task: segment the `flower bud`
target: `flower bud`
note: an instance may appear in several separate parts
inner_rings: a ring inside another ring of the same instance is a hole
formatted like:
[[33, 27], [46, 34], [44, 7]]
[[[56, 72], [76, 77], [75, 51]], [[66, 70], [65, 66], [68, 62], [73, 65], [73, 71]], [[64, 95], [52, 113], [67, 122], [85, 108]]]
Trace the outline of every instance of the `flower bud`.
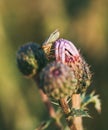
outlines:
[[28, 77], [32, 77], [38, 73], [46, 64], [46, 59], [43, 51], [38, 44], [30, 42], [30, 43], [24, 45], [20, 47], [17, 53], [17, 62], [19, 70], [26, 76]]
[[89, 67], [85, 61], [81, 56], [79, 52], [72, 42], [69, 41], [64, 39], [60, 39], [56, 41], [55, 44], [55, 57], [57, 62], [60, 62], [70, 67], [74, 74], [76, 79], [78, 80], [77, 92], [81, 92], [86, 91], [86, 90], [90, 84], [91, 78], [91, 74], [89, 68]]
[[40, 75], [40, 88], [50, 97], [55, 100], [59, 100], [60, 98], [64, 98], [70, 96], [74, 93], [75, 93], [76, 89], [77, 81], [75, 78], [74, 74], [69, 67], [61, 63], [57, 62], [53, 62], [49, 64], [42, 70], [42, 71]]

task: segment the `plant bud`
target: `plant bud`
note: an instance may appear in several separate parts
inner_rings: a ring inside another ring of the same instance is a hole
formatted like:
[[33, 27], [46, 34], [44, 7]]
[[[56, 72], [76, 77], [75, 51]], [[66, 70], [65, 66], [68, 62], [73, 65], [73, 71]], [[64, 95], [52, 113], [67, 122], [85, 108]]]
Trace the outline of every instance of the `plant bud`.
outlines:
[[55, 44], [55, 57], [57, 62], [60, 62], [70, 67], [74, 74], [76, 79], [78, 80], [77, 93], [81, 92], [86, 91], [86, 90], [90, 84], [91, 78], [91, 74], [89, 68], [89, 67], [85, 61], [81, 56], [79, 52], [72, 42], [69, 41], [64, 39], [60, 39], [56, 41]]
[[58, 62], [59, 63], [55, 62], [51, 62], [53, 63], [48, 64], [42, 71], [40, 75], [40, 88], [51, 98], [55, 100], [59, 100], [60, 98], [64, 98], [70, 96], [74, 93], [75, 93], [77, 84], [77, 80], [75, 78], [74, 74], [69, 67], [63, 64]]
[[24, 45], [20, 47], [17, 53], [17, 62], [19, 70], [26, 76], [28, 77], [32, 77], [38, 73], [46, 64], [46, 59], [43, 51], [38, 44], [30, 42], [30, 43]]

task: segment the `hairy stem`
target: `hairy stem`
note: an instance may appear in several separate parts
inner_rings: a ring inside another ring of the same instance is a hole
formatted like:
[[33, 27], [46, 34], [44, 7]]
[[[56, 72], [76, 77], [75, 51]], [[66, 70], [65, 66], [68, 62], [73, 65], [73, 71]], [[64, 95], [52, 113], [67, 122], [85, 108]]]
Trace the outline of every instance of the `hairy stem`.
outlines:
[[50, 117], [55, 118], [56, 114], [56, 113], [51, 103], [48, 98], [43, 92], [42, 90], [39, 90], [42, 100], [46, 107], [49, 113]]
[[[73, 123], [72, 130], [83, 130], [82, 119], [82, 117], [73, 117]], [[76, 109], [80, 109], [81, 101], [81, 99], [80, 94], [73, 94], [72, 97], [72, 107]]]
[[[46, 94], [45, 95], [41, 89], [39, 89], [40, 94], [41, 98], [47, 109], [50, 117], [54, 119], [55, 121], [55, 125], [60, 129], [58, 130], [63, 130], [60, 120], [60, 117], [62, 116], [58, 116], [53, 107], [49, 99]], [[37, 85], [37, 87], [39, 83], [37, 82], [39, 81], [38, 78], [39, 77], [34, 77], [34, 80]], [[58, 118], [59, 118], [59, 119], [58, 120]]]
[[64, 98], [61, 98], [59, 102], [60, 105], [62, 109], [66, 119], [68, 125], [70, 129], [71, 130], [72, 130], [72, 125], [73, 127], [72, 122], [72, 116], [71, 118], [70, 113], [71, 111], [67, 102]]

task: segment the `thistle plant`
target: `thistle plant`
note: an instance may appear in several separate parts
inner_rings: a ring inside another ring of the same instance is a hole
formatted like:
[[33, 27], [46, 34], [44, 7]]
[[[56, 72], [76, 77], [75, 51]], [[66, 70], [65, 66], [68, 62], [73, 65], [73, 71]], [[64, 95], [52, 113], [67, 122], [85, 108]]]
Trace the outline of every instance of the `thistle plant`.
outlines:
[[78, 92], [86, 91], [87, 88], [90, 84], [91, 77], [91, 73], [87, 64], [80, 54], [79, 52], [72, 42], [69, 41], [64, 39], [59, 39], [59, 40], [55, 42], [55, 53], [56, 61], [60, 61], [64, 64], [65, 64], [71, 68], [75, 75], [78, 81]]
[[20, 47], [17, 53], [17, 64], [19, 69], [23, 74], [24, 76], [29, 77], [33, 77], [39, 73], [44, 66], [45, 66], [47, 61], [44, 53], [41, 49], [41, 47], [39, 46], [40, 45], [32, 42], [30, 42]]
[[[89, 65], [86, 62], [78, 50], [73, 43], [68, 40], [61, 38], [59, 38], [60, 34], [58, 30], [57, 30], [50, 34], [50, 35], [41, 46], [37, 44], [33, 43], [29, 43], [23, 46], [18, 50], [17, 55], [17, 60], [18, 66], [21, 72], [26, 76], [35, 79], [39, 88], [42, 99], [45, 104], [46, 105], [49, 112], [50, 117], [52, 117], [55, 121], [56, 127], [57, 125], [60, 130], [65, 129], [61, 121], [62, 116], [60, 115], [64, 115], [70, 130], [83, 130], [82, 117], [90, 117], [90, 116], [86, 110], [88, 104], [93, 102], [97, 111], [100, 112], [101, 108], [101, 103], [98, 97], [100, 97], [99, 96], [92, 93], [88, 95], [86, 95], [87, 90], [90, 85], [91, 81], [92, 74], [91, 74]], [[56, 112], [51, 104], [52, 101], [60, 107], [62, 111]], [[46, 125], [48, 128], [48, 123], [44, 123], [46, 124], [40, 126], [37, 130], [42, 130], [46, 128]]]
[[64, 114], [69, 127], [71, 128], [69, 129], [73, 129], [73, 123], [72, 121], [74, 116], [87, 116], [89, 115], [85, 112], [79, 109], [80, 110], [73, 109], [69, 106], [68, 102], [68, 98], [75, 94], [76, 92], [77, 83], [77, 79], [76, 79], [74, 74], [72, 70], [71, 72], [71, 68], [59, 62], [53, 62], [49, 64], [42, 70], [42, 71], [40, 75], [40, 87], [45, 93], [49, 97], [54, 101], [56, 101], [60, 106]]
[[[54, 59], [54, 57], [56, 62], [60, 62], [66, 65], [71, 68], [71, 70], [75, 76], [75, 78], [77, 81], [77, 86], [75, 88], [76, 90], [74, 91], [76, 92], [71, 95], [72, 106], [73, 114], [74, 112], [73, 116], [79, 116], [74, 118], [73, 119], [73, 125], [72, 129], [77, 130], [83, 130], [82, 121], [81, 117], [84, 116], [90, 116], [87, 113], [82, 110], [81, 105], [81, 95], [85, 93], [86, 93], [87, 89], [90, 85], [91, 81], [91, 77], [92, 77], [89, 67], [85, 60], [82, 57], [80, 53], [72, 42], [69, 41], [62, 38], [58, 38], [60, 39], [55, 40], [55, 42], [47, 42], [43, 44], [44, 46], [44, 48], [43, 49], [50, 45], [50, 51], [51, 52], [47, 53], [47, 57], [51, 59], [48, 60]], [[100, 101], [97, 97], [95, 101], [96, 102], [100, 103]], [[93, 102], [93, 97], [91, 97], [91, 102]], [[56, 35], [52, 33], [52, 34], [56, 36]], [[48, 38], [51, 39], [51, 37]], [[51, 56], [48, 55], [52, 54], [51, 55]], [[84, 104], [88, 105], [85, 103], [84, 103]], [[86, 100], [86, 95], [85, 98]], [[101, 106], [100, 104], [99, 106]], [[58, 35], [58, 32], [57, 33]]]
[[77, 83], [77, 79], [75, 79], [75, 75], [74, 74], [69, 67], [61, 63], [57, 62], [53, 62], [49, 64], [42, 70], [42, 71], [40, 75], [40, 88], [51, 98], [56, 101], [60, 100], [60, 98], [67, 98], [73, 94], [71, 93], [75, 93], [76, 91]]
[[[24, 76], [25, 77], [30, 78], [34, 80], [36, 83], [38, 87], [39, 85], [39, 73], [40, 73], [42, 69], [47, 63], [47, 59], [46, 59], [44, 51], [42, 50], [40, 45], [36, 43], [32, 42], [28, 42], [30, 43], [25, 44], [19, 48], [19, 50], [17, 52], [17, 57], [16, 55], [17, 60], [17, 64], [20, 71]], [[47, 108], [50, 116], [51, 118], [56, 120], [56, 113], [51, 103], [48, 98], [43, 92], [40, 88], [39, 91], [39, 92], [41, 96], [43, 102]], [[56, 126], [60, 129], [62, 129], [62, 127], [60, 123], [56, 121]], [[42, 128], [46, 126], [46, 124], [44, 124], [44, 126]]]
[[[78, 81], [77, 91], [82, 92], [82, 91], [86, 91], [87, 87], [90, 85], [91, 79], [91, 73], [89, 69], [89, 66], [88, 65], [82, 57], [77, 49], [72, 42], [69, 41], [64, 39], [60, 39], [56, 40], [53, 44], [55, 45], [52, 45], [52, 47], [49, 53], [46, 54], [51, 58], [50, 59], [53, 57], [55, 57], [55, 60], [58, 62], [60, 62], [70, 67], [74, 73]], [[50, 52], [52, 52], [52, 50], [56, 50], [54, 52], [50, 57], [49, 54], [50, 56]], [[49, 45], [50, 44], [52, 43], [48, 43], [48, 47]], [[46, 45], [47, 47], [47, 44], [43, 45], [45, 46]]]

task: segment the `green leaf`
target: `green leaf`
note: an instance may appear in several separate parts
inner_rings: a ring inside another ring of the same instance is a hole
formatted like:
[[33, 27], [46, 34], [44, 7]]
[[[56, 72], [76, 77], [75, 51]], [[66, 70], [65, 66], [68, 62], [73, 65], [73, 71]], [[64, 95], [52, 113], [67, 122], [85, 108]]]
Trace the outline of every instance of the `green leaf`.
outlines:
[[95, 91], [91, 92], [91, 93], [86, 95], [86, 93], [83, 93], [81, 96], [82, 101], [81, 108], [83, 109], [87, 108], [87, 105], [91, 103], [95, 103], [94, 104], [95, 109], [98, 111], [99, 114], [101, 111], [101, 100], [99, 99], [99, 95], [95, 95]]
[[44, 130], [50, 125], [51, 121], [49, 120], [50, 121], [45, 121], [41, 123], [39, 127], [34, 130]]
[[73, 108], [71, 110], [71, 116], [76, 117], [80, 117], [78, 116], [85, 117], [91, 117], [88, 113], [87, 111], [81, 109], [77, 109]]

